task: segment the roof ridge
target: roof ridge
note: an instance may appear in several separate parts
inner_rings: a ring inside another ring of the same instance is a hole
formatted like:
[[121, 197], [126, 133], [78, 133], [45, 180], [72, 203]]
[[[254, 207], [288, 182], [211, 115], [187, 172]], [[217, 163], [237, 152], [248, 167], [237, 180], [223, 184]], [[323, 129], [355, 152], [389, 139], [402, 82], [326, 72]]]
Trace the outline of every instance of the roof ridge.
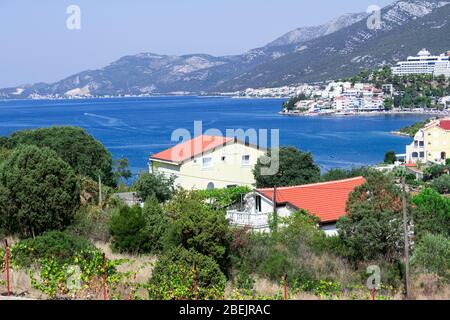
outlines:
[[[285, 190], [297, 188], [304, 188], [308, 187], [317, 186], [327, 185], [339, 183], [352, 181], [362, 179], [366, 179], [362, 176], [358, 176], [358, 177], [349, 178], [340, 180], [336, 180], [324, 182], [309, 184], [304, 185], [300, 185], [284, 187], [277, 187], [277, 190]], [[264, 188], [260, 189], [255, 189], [258, 191], [269, 191], [275, 189], [273, 188]]]

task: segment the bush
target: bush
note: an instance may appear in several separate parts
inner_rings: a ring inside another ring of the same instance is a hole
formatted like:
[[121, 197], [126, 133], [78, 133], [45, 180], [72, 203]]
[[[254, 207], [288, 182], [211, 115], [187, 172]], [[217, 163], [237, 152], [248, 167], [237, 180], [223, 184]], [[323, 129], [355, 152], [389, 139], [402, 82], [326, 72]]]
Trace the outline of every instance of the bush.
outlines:
[[149, 173], [140, 173], [138, 180], [134, 183], [132, 188], [136, 191], [137, 196], [145, 201], [152, 197], [157, 199], [161, 203], [166, 201], [170, 199], [174, 192], [174, 178], [167, 178], [161, 174], [154, 175]]
[[[56, 231], [49, 231], [33, 239], [23, 240], [11, 248], [11, 258], [15, 264], [21, 267], [30, 267], [40, 259], [56, 259], [58, 262], [63, 263], [72, 259], [77, 253], [84, 252], [88, 253], [95, 248], [89, 240], [72, 234], [68, 232]], [[84, 259], [92, 259], [88, 254]]]
[[412, 201], [415, 206], [413, 213], [415, 225], [415, 232], [419, 239], [424, 235], [428, 233], [435, 234], [442, 234], [446, 236], [450, 236], [450, 199], [440, 195], [439, 193], [432, 189], [426, 188], [417, 195], [412, 198]]
[[226, 282], [226, 278], [215, 261], [211, 258], [203, 255], [193, 250], [187, 250], [180, 247], [171, 250], [159, 258], [152, 272], [152, 277], [149, 282], [149, 294], [151, 299], [194, 299], [196, 294], [194, 290], [194, 272], [196, 272], [197, 286], [199, 299], [218, 299], [223, 298]]
[[450, 192], [450, 175], [446, 174], [445, 174], [434, 180], [433, 180], [432, 184], [433, 188], [441, 194], [449, 194]]
[[347, 205], [348, 217], [342, 217], [337, 224], [344, 251], [353, 262], [381, 259], [393, 262], [397, 261], [401, 257], [403, 245], [402, 218], [402, 205], [401, 192], [393, 183], [390, 178], [380, 173], [372, 173], [367, 179], [367, 183], [357, 188], [350, 195]]
[[109, 226], [110, 222], [110, 212], [102, 210], [96, 206], [83, 206], [75, 213], [73, 222], [67, 229], [74, 234], [80, 236], [88, 238], [97, 241], [109, 242], [110, 238]]
[[421, 270], [428, 272], [433, 273], [450, 280], [450, 238], [440, 235], [433, 235], [429, 234], [424, 236], [420, 242], [419, 242], [414, 250], [412, 260], [412, 265]]
[[110, 224], [110, 231], [112, 238], [112, 248], [120, 252], [139, 253], [156, 253], [162, 250], [163, 244], [163, 240], [168, 224], [164, 211], [156, 199], [152, 198], [145, 203], [144, 209], [138, 206], [131, 207], [125, 206], [121, 206], [117, 212], [113, 213]]
[[179, 193], [167, 206], [167, 213], [173, 217], [173, 221], [169, 227], [166, 244], [168, 248], [181, 246], [188, 250], [192, 249], [202, 254], [215, 259], [220, 266], [222, 271], [226, 273], [229, 265], [229, 257], [228, 257], [231, 239], [231, 234], [229, 228], [229, 223], [225, 216], [225, 212], [213, 210], [202, 202], [195, 193]]
[[242, 196], [248, 194], [252, 190], [248, 187], [241, 186], [237, 187], [220, 189], [204, 190], [196, 191], [198, 194], [200, 199], [207, 201], [213, 208], [220, 210], [228, 208], [229, 206], [237, 203], [241, 201]]
[[47, 148], [41, 149], [35, 146], [19, 146], [0, 167], [0, 226], [10, 234], [16, 233], [23, 237], [27, 237], [39, 235], [48, 230], [62, 230], [72, 222], [74, 214], [79, 206], [80, 198], [76, 177], [71, 167], [57, 156], [55, 152]]
[[24, 145], [34, 145], [40, 147], [48, 147], [57, 153], [60, 158], [66, 162], [72, 167], [76, 174], [89, 177], [96, 181], [98, 180], [98, 175], [100, 175], [104, 184], [112, 187], [115, 183], [112, 168], [112, 156], [102, 144], [96, 140], [82, 128], [62, 126], [64, 127], [54, 127], [20, 131], [16, 132], [11, 135], [10, 142], [13, 146]]

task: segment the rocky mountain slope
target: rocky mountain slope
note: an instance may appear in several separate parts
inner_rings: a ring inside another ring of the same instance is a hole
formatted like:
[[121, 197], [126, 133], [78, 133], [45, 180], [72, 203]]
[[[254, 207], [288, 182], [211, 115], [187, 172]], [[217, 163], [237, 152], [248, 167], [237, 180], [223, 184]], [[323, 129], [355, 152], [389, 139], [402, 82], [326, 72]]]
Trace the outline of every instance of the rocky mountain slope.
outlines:
[[393, 63], [417, 52], [424, 47], [434, 53], [440, 53], [450, 49], [450, 4], [444, 1], [401, 0], [382, 9], [380, 30], [372, 30], [367, 27], [366, 14], [351, 14], [340, 17], [318, 27], [299, 28], [275, 40], [264, 47], [252, 50], [241, 55], [217, 57], [204, 54], [173, 56], [145, 53], [124, 57], [101, 69], [86, 71], [71, 76], [53, 84], [39, 83], [0, 90], [0, 98], [31, 98], [45, 96], [78, 96], [131, 95], [167, 93], [211, 93], [236, 91], [252, 87], [271, 87], [321, 81], [352, 75], [362, 69], [378, 67], [386, 63]]

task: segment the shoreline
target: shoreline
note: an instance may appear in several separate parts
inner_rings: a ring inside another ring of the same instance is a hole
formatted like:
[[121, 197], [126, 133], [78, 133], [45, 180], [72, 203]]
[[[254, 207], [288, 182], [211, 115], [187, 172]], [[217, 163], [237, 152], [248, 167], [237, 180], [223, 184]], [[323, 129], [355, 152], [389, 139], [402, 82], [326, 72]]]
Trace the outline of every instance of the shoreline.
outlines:
[[439, 116], [440, 117], [450, 116], [450, 113], [437, 112], [415, 111], [382, 111], [364, 112], [360, 112], [348, 114], [329, 113], [323, 114], [288, 113], [281, 111], [277, 113], [284, 116], [303, 117], [315, 117], [319, 116], [324, 117], [335, 117], [360, 116], [383, 115], [421, 115], [433, 117]]

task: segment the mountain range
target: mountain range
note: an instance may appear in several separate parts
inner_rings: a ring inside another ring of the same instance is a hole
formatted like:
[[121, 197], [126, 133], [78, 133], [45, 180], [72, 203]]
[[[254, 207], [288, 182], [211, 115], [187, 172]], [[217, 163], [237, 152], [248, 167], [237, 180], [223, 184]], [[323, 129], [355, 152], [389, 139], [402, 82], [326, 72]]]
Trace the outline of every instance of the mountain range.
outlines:
[[241, 55], [225, 56], [214, 56], [206, 54], [194, 54], [178, 56], [143, 53], [123, 57], [107, 66], [96, 70], [84, 71], [52, 84], [42, 83], [24, 85], [10, 88], [0, 89], [0, 98], [10, 99], [15, 98], [59, 97], [82, 96], [108, 96], [154, 94], [208, 94], [239, 91], [249, 88], [272, 87], [324, 81], [353, 75], [363, 69], [377, 68], [385, 64], [392, 64], [425, 48], [434, 53], [440, 53], [450, 50], [450, 2], [442, 1], [408, 0], [399, 0], [381, 10], [381, 23], [379, 29], [370, 29], [367, 25], [368, 13], [346, 14], [320, 26], [302, 27], [287, 33], [263, 47], [251, 50]]

